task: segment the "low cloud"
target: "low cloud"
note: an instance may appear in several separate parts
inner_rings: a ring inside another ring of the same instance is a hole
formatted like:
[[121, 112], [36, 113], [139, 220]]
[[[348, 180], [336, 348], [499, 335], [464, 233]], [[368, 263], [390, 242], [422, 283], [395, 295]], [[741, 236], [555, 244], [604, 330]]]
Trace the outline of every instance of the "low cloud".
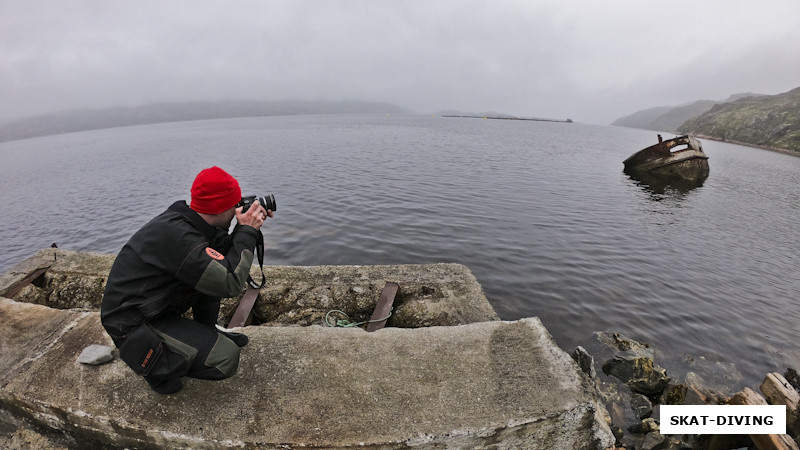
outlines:
[[669, 4], [670, 10], [656, 14], [651, 3], [626, 1], [458, 2], [287, 1], [283, 2], [242, 1], [233, 4], [209, 0], [120, 2], [93, 1], [51, 2], [32, 0], [23, 2], [0, 1], [0, 83], [0, 121], [73, 108], [137, 105], [153, 102], [208, 100], [363, 100], [392, 102], [425, 114], [447, 109], [504, 112], [517, 115], [557, 118], [604, 124], [638, 109], [665, 104], [670, 105], [700, 99], [720, 99], [742, 91], [774, 94], [798, 87], [800, 32], [794, 21], [800, 14], [800, 4], [793, 0], [779, 0], [756, 3], [715, 0], [705, 2], [677, 1]]

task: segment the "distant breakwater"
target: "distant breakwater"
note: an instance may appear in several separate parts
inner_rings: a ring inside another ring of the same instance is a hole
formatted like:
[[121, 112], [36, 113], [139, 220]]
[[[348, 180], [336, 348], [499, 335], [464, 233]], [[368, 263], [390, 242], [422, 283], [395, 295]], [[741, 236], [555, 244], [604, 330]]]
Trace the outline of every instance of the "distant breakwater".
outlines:
[[534, 121], [543, 122], [573, 123], [572, 119], [561, 120], [555, 119], [533, 118], [522, 118], [510, 116], [497, 116], [465, 115], [443, 115], [440, 117], [457, 118], [471, 118], [484, 119], [507, 120]]

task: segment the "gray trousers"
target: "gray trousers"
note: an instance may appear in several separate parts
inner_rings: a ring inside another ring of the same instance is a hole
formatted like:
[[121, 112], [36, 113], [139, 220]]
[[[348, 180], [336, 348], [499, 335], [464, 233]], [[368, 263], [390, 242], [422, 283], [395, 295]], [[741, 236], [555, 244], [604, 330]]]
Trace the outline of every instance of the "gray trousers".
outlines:
[[[151, 381], [161, 381], [186, 376], [200, 379], [219, 380], [233, 376], [238, 368], [240, 349], [233, 341], [218, 331], [215, 326], [220, 306], [219, 299], [198, 295], [172, 314], [167, 314], [147, 324], [163, 341], [168, 351], [156, 363], [156, 369], [147, 378]], [[180, 316], [188, 307], [192, 308], [194, 321]]]

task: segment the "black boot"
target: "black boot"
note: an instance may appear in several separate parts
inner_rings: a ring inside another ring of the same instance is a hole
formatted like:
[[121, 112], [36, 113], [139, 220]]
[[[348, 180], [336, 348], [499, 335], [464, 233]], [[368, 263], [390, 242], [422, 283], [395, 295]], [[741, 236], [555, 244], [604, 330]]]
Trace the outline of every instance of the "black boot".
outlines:
[[144, 377], [147, 382], [152, 389], [156, 392], [160, 394], [170, 394], [175, 393], [181, 390], [183, 386], [182, 380], [180, 378], [166, 379], [154, 379], [150, 377]]
[[218, 329], [219, 332], [233, 341], [240, 348], [245, 346], [249, 343], [249, 338], [245, 334], [233, 332], [225, 331]]

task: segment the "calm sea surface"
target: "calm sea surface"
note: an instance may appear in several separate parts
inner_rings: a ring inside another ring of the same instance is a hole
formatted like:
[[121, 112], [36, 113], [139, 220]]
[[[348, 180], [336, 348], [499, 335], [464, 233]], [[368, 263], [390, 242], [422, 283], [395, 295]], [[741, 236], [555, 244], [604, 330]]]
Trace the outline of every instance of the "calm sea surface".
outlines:
[[800, 366], [800, 316], [797, 225], [800, 211], [800, 157], [704, 140], [712, 173], [702, 186], [692, 189], [659, 189], [633, 180], [622, 172], [622, 160], [656, 141], [655, 132], [577, 124], [407, 116], [293, 116], [173, 123], [68, 134], [0, 144], [1, 271], [56, 241], [62, 249], [116, 253], [135, 230], [176, 200], [188, 199], [192, 178], [202, 169], [217, 164], [237, 177], [245, 193], [277, 196], [278, 212], [265, 228], [268, 263], [293, 265], [458, 262], [470, 267], [503, 320], [538, 316], [565, 351], [589, 341], [593, 331], [613, 330], [647, 342], [664, 353], [662, 366], [679, 367], [690, 356], [734, 364], [743, 375], [740, 385], [757, 386], [767, 372]]

